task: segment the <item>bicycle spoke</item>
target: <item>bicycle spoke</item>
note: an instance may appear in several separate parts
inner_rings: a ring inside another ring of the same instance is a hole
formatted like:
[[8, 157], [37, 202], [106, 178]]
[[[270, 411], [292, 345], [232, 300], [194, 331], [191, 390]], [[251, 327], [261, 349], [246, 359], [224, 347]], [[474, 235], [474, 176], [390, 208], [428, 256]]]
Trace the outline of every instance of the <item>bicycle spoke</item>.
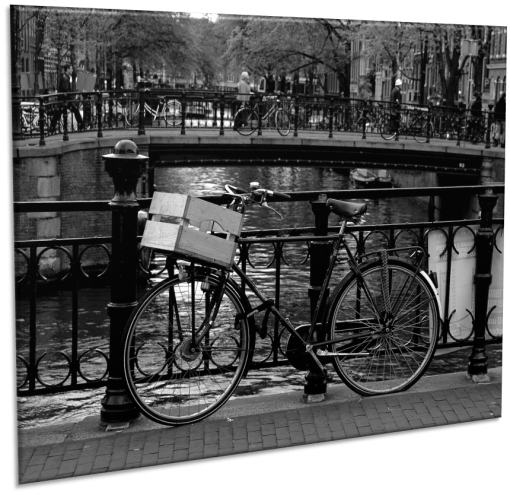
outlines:
[[204, 277], [199, 274], [193, 280], [181, 281], [176, 277], [157, 286], [129, 327], [128, 345], [135, 349], [138, 342], [138, 353], [128, 358], [126, 366], [133, 370], [128, 376], [130, 390], [142, 411], [152, 419], [170, 425], [187, 423], [199, 420], [213, 412], [231, 395], [242, 375], [250, 353], [249, 336], [245, 322], [240, 322], [238, 330], [234, 326], [235, 315], [244, 311], [230, 289], [226, 291], [218, 310], [214, 324], [201, 334], [201, 341], [193, 343], [194, 334], [202, 324], [205, 317], [213, 311], [215, 304], [210, 297], [215, 289], [201, 289]]
[[[414, 383], [425, 370], [432, 357], [438, 332], [439, 316], [435, 300], [426, 282], [414, 272], [414, 267], [389, 261], [386, 272], [382, 263], [372, 263], [372, 268], [362, 270], [363, 282], [368, 290], [361, 291], [355, 276], [350, 283], [336, 289], [329, 322], [334, 337], [347, 336], [352, 337], [352, 342], [333, 344], [332, 348], [351, 355], [334, 356], [335, 367], [346, 384], [361, 394], [369, 395], [404, 390]], [[355, 335], [366, 329], [373, 331], [371, 337], [357, 339]]]

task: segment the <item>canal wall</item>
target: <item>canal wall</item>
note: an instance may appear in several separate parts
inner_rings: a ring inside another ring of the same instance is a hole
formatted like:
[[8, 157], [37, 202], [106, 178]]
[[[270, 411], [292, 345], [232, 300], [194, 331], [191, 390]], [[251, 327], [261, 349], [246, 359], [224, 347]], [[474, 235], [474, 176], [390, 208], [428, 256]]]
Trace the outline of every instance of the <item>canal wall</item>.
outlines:
[[[395, 170], [391, 172], [395, 182], [395, 187], [404, 188], [437, 187], [489, 184], [493, 182], [503, 183], [505, 179], [505, 158], [501, 151], [484, 150], [481, 171], [479, 175], [460, 175], [452, 173], [441, 173], [416, 170]], [[468, 198], [460, 198], [456, 196], [447, 195], [436, 197], [432, 199], [428, 197], [416, 197], [415, 200], [427, 208], [431, 208], [433, 216], [431, 220], [472, 219], [478, 218], [480, 208], [476, 197]], [[504, 217], [504, 198], [500, 197], [493, 212], [495, 217]]]
[[[116, 142], [126, 137], [118, 135], [102, 138], [89, 138], [75, 135], [69, 142], [48, 142], [44, 147], [20, 142], [13, 144], [13, 197], [15, 202], [108, 200], [113, 197], [114, 192], [112, 180], [105, 171], [102, 156], [112, 152]], [[16, 213], [14, 220], [15, 240], [21, 240], [107, 236], [111, 235], [111, 212], [46, 212]], [[239, 146], [246, 150], [246, 142], [232, 138], [219, 139], [153, 135], [128, 137], [138, 144], [140, 153], [150, 157], [151, 146], [178, 146], [180, 142], [198, 152], [202, 145], [209, 155], [212, 141], [225, 148]], [[443, 174], [418, 170], [393, 170], [397, 187], [425, 187], [480, 183], [481, 178], [474, 175]], [[470, 155], [482, 156], [484, 181], [504, 182], [504, 149], [486, 150], [477, 147]], [[43, 271], [57, 273], [68, 264], [68, 257], [50, 249], [43, 254], [41, 264]], [[435, 198], [434, 211], [438, 218], [444, 218], [444, 211], [457, 213], [459, 205], [455, 198]], [[98, 249], [90, 249], [81, 261], [83, 265], [103, 264], [107, 261], [105, 251]], [[339, 152], [347, 145], [344, 141], [307, 140], [308, 146], [316, 144], [318, 149], [338, 146]], [[478, 214], [476, 197], [468, 204], [461, 206], [465, 213], [460, 215], [464, 218], [475, 218]], [[503, 201], [499, 200], [495, 215], [503, 217]], [[255, 149], [259, 141], [252, 139], [248, 148]], [[142, 181], [138, 182], [138, 197], [142, 196]], [[366, 144], [373, 151], [378, 144], [371, 142]], [[462, 149], [454, 151], [468, 155], [469, 150]], [[428, 205], [429, 198], [416, 198]], [[264, 138], [260, 143], [267, 145], [268, 139]], [[388, 148], [388, 143], [381, 143], [380, 147]], [[24, 261], [16, 257], [16, 265]], [[280, 143], [291, 142], [278, 139]], [[426, 153], [422, 146], [419, 152]]]

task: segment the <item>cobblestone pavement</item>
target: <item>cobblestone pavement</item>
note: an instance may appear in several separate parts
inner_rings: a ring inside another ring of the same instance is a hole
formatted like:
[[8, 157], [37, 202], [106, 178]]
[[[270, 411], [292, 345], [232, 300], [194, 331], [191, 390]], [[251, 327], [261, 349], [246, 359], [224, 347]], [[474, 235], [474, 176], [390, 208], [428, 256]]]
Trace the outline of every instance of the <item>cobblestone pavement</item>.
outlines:
[[152, 431], [118, 432], [99, 438], [23, 448], [19, 448], [19, 479], [21, 484], [63, 478], [199, 459], [357, 437], [501, 417], [501, 383], [471, 387], [457, 387], [438, 391], [416, 392], [329, 404], [318, 404], [303, 408], [236, 417], [235, 420], [210, 420], [192, 425], [173, 428], [160, 428]]

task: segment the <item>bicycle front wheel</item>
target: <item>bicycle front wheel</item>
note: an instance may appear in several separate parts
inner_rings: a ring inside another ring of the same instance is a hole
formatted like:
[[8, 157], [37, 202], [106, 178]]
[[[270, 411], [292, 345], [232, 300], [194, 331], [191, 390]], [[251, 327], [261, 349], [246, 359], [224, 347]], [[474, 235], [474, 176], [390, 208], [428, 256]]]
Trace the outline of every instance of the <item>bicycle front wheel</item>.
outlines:
[[234, 126], [237, 131], [242, 135], [247, 136], [251, 135], [258, 127], [258, 116], [257, 112], [249, 108], [242, 108], [237, 111], [234, 117]]
[[329, 349], [335, 353], [333, 364], [337, 372], [347, 386], [361, 395], [373, 395], [393, 393], [408, 389], [423, 375], [433, 357], [438, 338], [440, 325], [440, 313], [435, 294], [428, 281], [421, 273], [415, 273], [415, 267], [400, 260], [389, 260], [386, 272], [381, 261], [372, 261], [361, 266], [362, 281], [352, 272], [336, 287], [331, 297], [327, 313], [327, 324], [329, 340], [338, 339]]
[[290, 116], [286, 111], [282, 110], [278, 110], [275, 116], [276, 126], [279, 133], [283, 136], [287, 136], [290, 131]]
[[381, 123], [380, 132], [382, 138], [386, 140], [391, 140], [395, 138], [396, 134], [396, 125], [395, 121], [391, 118], [387, 116], [385, 117], [384, 117]]
[[192, 341], [192, 328], [198, 329], [211, 308], [214, 290], [221, 281], [217, 275], [198, 272], [192, 279], [182, 281], [175, 276], [161, 282], [145, 295], [129, 319], [123, 339], [123, 355], [124, 375], [131, 397], [145, 416], [161, 424], [172, 426], [192, 423], [203, 419], [213, 413], [225, 403], [235, 390], [244, 373], [253, 351], [252, 337], [245, 319], [236, 322], [236, 315], [245, 313], [240, 296], [231, 284], [227, 285], [213, 324], [201, 342], [194, 349]]

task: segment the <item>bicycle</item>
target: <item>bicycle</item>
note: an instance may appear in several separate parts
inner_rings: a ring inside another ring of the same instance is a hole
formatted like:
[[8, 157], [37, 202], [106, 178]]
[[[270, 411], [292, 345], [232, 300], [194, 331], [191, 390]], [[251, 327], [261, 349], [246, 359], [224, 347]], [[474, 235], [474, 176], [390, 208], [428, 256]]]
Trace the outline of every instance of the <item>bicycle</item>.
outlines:
[[249, 136], [258, 129], [259, 118], [261, 122], [261, 127], [269, 126], [272, 119], [276, 128], [281, 136], [287, 136], [290, 131], [291, 119], [289, 113], [285, 110], [281, 108], [281, 102], [277, 96], [268, 96], [262, 100], [271, 102], [270, 107], [264, 115], [260, 117], [260, 111], [257, 103], [252, 107], [243, 104], [239, 110], [234, 114], [234, 128], [240, 134], [244, 136]]
[[[144, 102], [144, 117], [146, 115], [151, 117], [152, 122], [156, 122], [161, 125], [164, 121], [164, 127], [180, 127], [182, 123], [182, 118], [181, 103], [174, 99], [162, 98], [158, 98], [157, 101], [156, 107], [151, 106], [149, 102]], [[126, 126], [138, 125], [136, 121], [136, 117], [140, 118], [140, 103], [137, 103], [134, 111], [130, 112], [125, 108], [120, 112], [117, 113], [118, 116], [125, 120]]]
[[[190, 242], [185, 249], [176, 250], [178, 274], [171, 274], [143, 296], [127, 322], [122, 342], [124, 378], [133, 401], [145, 416], [163, 425], [176, 426], [200, 421], [217, 411], [231, 396], [249, 368], [254, 353], [256, 333], [263, 339], [267, 334], [268, 318], [271, 313], [290, 334], [286, 354], [290, 364], [299, 370], [313, 370], [324, 374], [326, 365], [330, 363], [347, 386], [359, 394], [367, 396], [393, 393], [408, 389], [423, 375], [433, 356], [438, 339], [441, 315], [437, 291], [430, 278], [421, 267], [425, 254], [421, 247], [397, 248], [363, 254], [361, 262], [356, 260], [345, 239], [348, 222], [358, 223], [367, 208], [366, 204], [328, 199], [327, 207], [341, 219], [339, 233], [334, 240], [328, 269], [311, 322], [296, 327], [234, 262], [235, 243], [223, 238], [240, 234], [243, 215], [247, 207], [255, 204], [278, 212], [267, 204], [267, 197], [287, 201], [288, 195], [261, 188], [253, 182], [249, 191], [229, 185], [225, 185], [227, 209], [183, 195], [155, 193], [151, 210], [160, 219], [181, 216], [181, 225], [148, 221], [142, 245], [154, 247], [154, 239], [169, 239], [169, 230], [186, 235], [194, 222], [211, 243]], [[349, 270], [326, 300], [327, 289], [341, 248], [347, 255]], [[223, 245], [220, 256], [225, 255], [223, 261], [205, 261], [204, 252], [211, 253], [212, 241], [234, 243], [232, 254]], [[177, 203], [186, 205], [188, 211], [201, 211], [203, 215], [192, 218], [173, 208]], [[398, 254], [412, 249], [416, 265], [397, 258]], [[260, 304], [253, 307], [241, 287], [247, 287]], [[219, 221], [223, 232], [214, 236], [211, 222]], [[255, 323], [255, 315], [264, 312], [261, 326]], [[202, 248], [201, 254], [184, 254]], [[234, 274], [240, 279], [241, 285], [232, 278]], [[224, 218], [219, 210], [230, 213]]]
[[[412, 117], [410, 116], [405, 117], [399, 112], [400, 115], [390, 115], [386, 114], [381, 118], [380, 125], [380, 132], [382, 139], [389, 140], [395, 139], [397, 135], [397, 130], [399, 135], [411, 135], [417, 142], [424, 143], [427, 141], [427, 130], [429, 138], [433, 136], [434, 131], [434, 127], [431, 121], [428, 120], [426, 115], [420, 112], [418, 115]], [[412, 120], [410, 124], [407, 123], [408, 119]]]
[[485, 119], [482, 117], [471, 117], [468, 123], [466, 133], [467, 131], [467, 138], [472, 144], [476, 144], [480, 142], [485, 142], [486, 138], [486, 132]]

